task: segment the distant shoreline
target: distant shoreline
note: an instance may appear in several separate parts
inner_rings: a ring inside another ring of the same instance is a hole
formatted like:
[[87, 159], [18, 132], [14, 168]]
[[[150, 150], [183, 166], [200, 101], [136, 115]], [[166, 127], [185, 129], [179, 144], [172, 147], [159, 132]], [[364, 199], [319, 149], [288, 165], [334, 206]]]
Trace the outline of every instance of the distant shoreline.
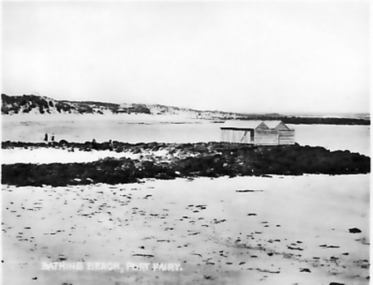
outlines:
[[10, 115], [2, 114], [2, 118], [5, 118], [10, 121], [21, 121], [29, 119], [32, 121], [45, 120], [53, 119], [54, 122], [59, 119], [63, 120], [68, 119], [68, 120], [81, 119], [100, 120], [106, 117], [108, 120], [112, 119], [123, 119], [124, 121], [128, 120], [128, 123], [133, 123], [141, 124], [148, 123], [177, 124], [211, 123], [223, 123], [227, 120], [247, 121], [260, 120], [266, 121], [275, 120], [280, 120], [286, 124], [301, 125], [327, 125], [350, 126], [370, 126], [370, 120], [365, 119], [329, 117], [325, 118], [319, 117], [295, 117], [279, 116], [275, 117], [262, 115], [251, 115], [246, 117], [234, 118], [219, 118], [209, 119], [187, 118], [182, 116], [170, 115], [132, 114], [111, 114], [107, 115], [95, 114], [14, 114]]
[[64, 149], [66, 153], [70, 150], [90, 152], [92, 150], [102, 151], [107, 150], [117, 153], [130, 153], [138, 155], [136, 159], [125, 157], [116, 158], [110, 157], [87, 163], [52, 163], [46, 164], [28, 163], [2, 164], [2, 184], [22, 186], [36, 186], [49, 185], [53, 186], [84, 185], [101, 183], [114, 184], [141, 182], [141, 179], [151, 178], [160, 179], [168, 179], [197, 177], [246, 176], [322, 174], [338, 175], [347, 174], [365, 174], [370, 172], [370, 157], [348, 151], [330, 151], [322, 147], [299, 146], [298, 144], [285, 146], [254, 146], [212, 142], [208, 143], [186, 143], [182, 144], [156, 143], [142, 143], [132, 144], [120, 142], [104, 143], [76, 143], [63, 141], [50, 145], [43, 143], [32, 143], [10, 142], [2, 142], [2, 149], [21, 148], [32, 148], [45, 149], [49, 148]]
[[311, 115], [271, 113], [250, 113], [230, 112], [214, 110], [200, 110], [155, 104], [130, 104], [126, 103], [120, 104], [104, 102], [86, 101], [76, 101], [56, 100], [48, 97], [32, 95], [11, 96], [2, 93], [2, 115], [9, 116], [36, 116], [47, 119], [52, 118], [48, 116], [56, 116], [75, 115], [79, 116], [90, 115], [100, 118], [107, 116], [118, 117], [123, 116], [131, 120], [138, 117], [160, 121], [170, 121], [180, 122], [215, 121], [238, 120], [280, 120], [287, 124], [316, 124], [339, 125], [370, 125], [370, 118], [365, 113], [364, 118], [356, 117], [355, 119], [352, 114], [347, 117], [336, 116], [328, 114], [324, 116], [320, 114]]

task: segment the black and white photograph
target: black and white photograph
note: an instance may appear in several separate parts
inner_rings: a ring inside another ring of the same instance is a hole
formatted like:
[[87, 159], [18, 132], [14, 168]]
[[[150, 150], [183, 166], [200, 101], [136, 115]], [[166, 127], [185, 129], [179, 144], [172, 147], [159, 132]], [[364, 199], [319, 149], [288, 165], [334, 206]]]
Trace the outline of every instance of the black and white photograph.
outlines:
[[1, 94], [1, 221], [1, 284], [24, 285], [132, 285], [368, 285], [370, 281], [370, 54], [370, 4], [368, 0], [237, 0], [151, 0], [9, 1], [1, 1]]

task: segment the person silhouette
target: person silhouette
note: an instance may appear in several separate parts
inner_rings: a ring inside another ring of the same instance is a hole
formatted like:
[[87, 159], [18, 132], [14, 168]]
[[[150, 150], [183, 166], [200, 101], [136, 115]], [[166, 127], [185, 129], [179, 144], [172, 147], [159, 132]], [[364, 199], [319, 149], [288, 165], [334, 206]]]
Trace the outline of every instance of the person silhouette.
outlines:
[[48, 134], [46, 132], [44, 139], [45, 142], [48, 142]]

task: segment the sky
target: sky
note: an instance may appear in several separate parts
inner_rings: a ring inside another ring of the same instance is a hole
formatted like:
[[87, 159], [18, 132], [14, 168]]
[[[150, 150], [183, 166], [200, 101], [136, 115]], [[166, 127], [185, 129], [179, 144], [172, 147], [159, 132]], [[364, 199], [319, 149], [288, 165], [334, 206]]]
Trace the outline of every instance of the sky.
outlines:
[[344, 113], [369, 112], [369, 1], [304, 1], [249, 1], [18, 1], [2, 3], [2, 93], [10, 95], [35, 94], [61, 100], [83, 100], [125, 103], [161, 104], [205, 110], [218, 110], [249, 113], [290, 112]]

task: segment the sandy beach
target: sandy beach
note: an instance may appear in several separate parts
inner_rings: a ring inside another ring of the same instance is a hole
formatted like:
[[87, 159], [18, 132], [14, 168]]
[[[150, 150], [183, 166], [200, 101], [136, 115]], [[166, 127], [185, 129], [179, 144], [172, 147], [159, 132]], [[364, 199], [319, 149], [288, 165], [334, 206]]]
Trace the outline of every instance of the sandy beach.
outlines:
[[[3, 185], [3, 284], [220, 284], [331, 284], [337, 282], [344, 284], [368, 284], [369, 268], [369, 175], [328, 176], [324, 175], [306, 175], [298, 177], [283, 177], [263, 178], [259, 177], [178, 179], [170, 181], [148, 180], [141, 184], [76, 186], [60, 187], [17, 187]], [[176, 264], [180, 266], [178, 271], [133, 270], [129, 264], [155, 263]], [[52, 262], [84, 263], [83, 270], [43, 270], [43, 266]], [[120, 270], [88, 269], [92, 262], [120, 264]], [[361, 232], [355, 233], [348, 231], [355, 228]]]
[[91, 162], [108, 157], [112, 157], [117, 158], [125, 157], [133, 159], [138, 159], [140, 155], [139, 154], [127, 153], [122, 152], [118, 153], [114, 151], [97, 151], [93, 150], [88, 152], [84, 151], [74, 150], [74, 152], [69, 151], [62, 149], [24, 149], [19, 148], [15, 149], [2, 149], [2, 164], [25, 163], [34, 163], [38, 164], [45, 163], [62, 163], [85, 162]]

